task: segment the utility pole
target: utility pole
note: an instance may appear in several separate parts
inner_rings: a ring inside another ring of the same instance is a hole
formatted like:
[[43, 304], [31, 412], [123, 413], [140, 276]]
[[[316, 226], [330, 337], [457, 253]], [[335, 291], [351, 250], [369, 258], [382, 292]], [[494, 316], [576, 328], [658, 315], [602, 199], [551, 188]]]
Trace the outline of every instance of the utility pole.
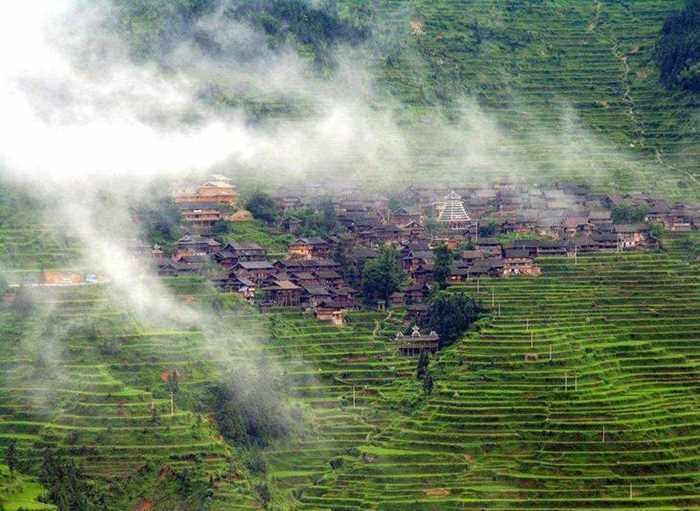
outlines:
[[531, 333], [530, 339], [531, 343], [531, 348], [534, 348], [534, 332], [531, 331], [530, 333]]
[[353, 386], [353, 408], [356, 408], [356, 389], [354, 385]]
[[605, 426], [603, 423], [602, 436], [602, 442], [605, 443]]
[[501, 305], [499, 302], [498, 307], [498, 316], [501, 316]]

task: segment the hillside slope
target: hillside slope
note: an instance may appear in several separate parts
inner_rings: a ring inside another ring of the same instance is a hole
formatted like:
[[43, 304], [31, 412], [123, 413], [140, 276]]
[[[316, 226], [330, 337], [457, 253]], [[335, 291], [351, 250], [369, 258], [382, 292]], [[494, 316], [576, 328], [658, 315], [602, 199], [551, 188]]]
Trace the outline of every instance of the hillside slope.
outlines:
[[[531, 160], [535, 169], [557, 172], [581, 171], [581, 175], [630, 169], [676, 174], [685, 185], [697, 184], [700, 129], [698, 98], [681, 91], [668, 91], [660, 82], [653, 51], [663, 22], [669, 14], [683, 5], [682, 1], [646, 0], [613, 2], [569, 0], [556, 1], [498, 0], [459, 1], [447, 0], [428, 1], [384, 2], [376, 6], [378, 19], [394, 21], [396, 33], [405, 33], [407, 40], [394, 55], [389, 55], [377, 71], [379, 79], [419, 114], [441, 105], [456, 109], [462, 96], [476, 97], [483, 112], [496, 119], [507, 136], [505, 145], [500, 139], [498, 151], [513, 157], [503, 161], [511, 164], [510, 172], [518, 172], [516, 162]], [[424, 155], [423, 166], [450, 169], [455, 160], [434, 158], [435, 151], [421, 145], [415, 152]], [[552, 160], [551, 154], [564, 157]]]

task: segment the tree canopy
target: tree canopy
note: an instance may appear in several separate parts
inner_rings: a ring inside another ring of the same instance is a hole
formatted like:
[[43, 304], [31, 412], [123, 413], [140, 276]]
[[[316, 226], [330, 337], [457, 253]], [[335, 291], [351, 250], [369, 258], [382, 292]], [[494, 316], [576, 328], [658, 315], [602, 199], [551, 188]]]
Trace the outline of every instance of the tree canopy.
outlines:
[[384, 246], [378, 258], [366, 262], [362, 274], [362, 290], [364, 298], [367, 303], [377, 300], [383, 300], [388, 301], [392, 293], [398, 291], [405, 277], [403, 270], [400, 263], [398, 252], [393, 248], [389, 246]]
[[473, 299], [464, 293], [452, 293], [445, 291], [440, 291], [433, 296], [429, 304], [429, 309], [424, 326], [436, 332], [440, 337], [440, 347], [447, 346], [455, 342], [479, 316], [482, 310]]
[[276, 205], [273, 199], [267, 194], [263, 192], [255, 192], [246, 203], [246, 208], [252, 214], [254, 218], [262, 220], [269, 223], [276, 221], [278, 214]]
[[660, 71], [662, 83], [670, 87], [677, 86], [693, 92], [700, 92], [700, 0], [688, 0], [684, 10], [675, 12], [668, 17], [663, 26], [656, 48], [656, 60]]
[[447, 281], [451, 273], [452, 255], [447, 245], [443, 244], [434, 249], [434, 251], [436, 257], [433, 270], [434, 281], [439, 289], [444, 289], [447, 285]]

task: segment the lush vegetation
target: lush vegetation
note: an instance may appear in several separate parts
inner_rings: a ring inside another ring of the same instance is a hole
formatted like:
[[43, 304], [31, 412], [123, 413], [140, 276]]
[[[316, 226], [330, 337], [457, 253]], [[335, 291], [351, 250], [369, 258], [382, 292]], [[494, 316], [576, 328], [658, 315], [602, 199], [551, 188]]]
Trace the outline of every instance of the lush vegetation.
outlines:
[[442, 347], [448, 346], [456, 342], [479, 316], [483, 312], [481, 308], [474, 300], [464, 293], [450, 293], [443, 291], [435, 294], [431, 299], [424, 326], [440, 335], [440, 343]]
[[672, 13], [664, 23], [657, 49], [657, 61], [659, 66], [661, 77], [665, 84], [671, 86], [679, 86], [692, 92], [700, 92], [700, 0], [687, 0], [687, 4], [684, 10]]
[[148, 199], [143, 199], [138, 205], [134, 206], [133, 215], [138, 219], [138, 223], [141, 228], [141, 235], [143, 239], [152, 244], [158, 244], [165, 251], [169, 253], [178, 239], [183, 235], [180, 210], [171, 196], [154, 189]]
[[246, 203], [246, 209], [252, 214], [254, 218], [270, 223], [275, 222], [278, 216], [277, 206], [272, 198], [266, 193], [258, 191], [251, 196]]
[[448, 247], [444, 244], [443, 244], [434, 249], [435, 259], [433, 270], [433, 280], [440, 289], [445, 289], [451, 270], [451, 265], [453, 261], [453, 256]]
[[242, 374], [229, 374], [224, 376], [221, 381], [211, 387], [209, 391], [213, 399], [212, 409], [220, 432], [230, 442], [240, 445], [255, 445], [264, 447], [274, 441], [289, 435], [294, 426], [294, 422], [301, 422], [301, 417], [297, 410], [295, 418], [283, 404], [285, 399], [283, 391], [285, 384], [284, 380], [273, 381], [265, 380], [271, 375], [262, 369]]
[[362, 273], [362, 291], [365, 302], [369, 304], [375, 303], [379, 300], [388, 303], [392, 294], [398, 291], [405, 278], [405, 274], [402, 269], [398, 251], [394, 248], [389, 246], [384, 246], [378, 258], [367, 261], [364, 266]]

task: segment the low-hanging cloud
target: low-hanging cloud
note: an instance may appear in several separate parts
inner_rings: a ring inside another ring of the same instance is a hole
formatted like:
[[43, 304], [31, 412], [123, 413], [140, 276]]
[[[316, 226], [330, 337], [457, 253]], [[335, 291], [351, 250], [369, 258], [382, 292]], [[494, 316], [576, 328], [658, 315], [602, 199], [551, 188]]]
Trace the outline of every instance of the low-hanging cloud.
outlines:
[[[366, 69], [352, 60], [355, 55], [339, 53], [339, 67], [334, 80], [322, 80], [290, 47], [268, 50], [263, 35], [245, 24], [225, 19], [221, 9], [200, 20], [197, 29], [216, 44], [222, 57], [210, 56], [187, 33], [158, 61], [133, 63], [126, 41], [104, 27], [111, 13], [108, 3], [99, 2], [89, 7], [65, 0], [57, 2], [31, 2], [17, 6], [16, 16], [4, 18], [0, 29], [3, 45], [22, 49], [0, 66], [0, 106], [5, 114], [0, 122], [0, 159], [9, 172], [24, 177], [58, 178], [123, 174], [145, 176], [209, 169], [216, 164], [268, 167], [278, 172], [301, 173], [301, 169], [324, 170], [353, 163], [368, 172], [407, 160], [402, 137], [388, 110], [377, 111], [368, 100], [372, 86]], [[242, 108], [227, 108], [201, 99], [212, 90], [233, 99], [255, 94], [305, 105], [305, 116], [274, 125], [252, 124]]]

